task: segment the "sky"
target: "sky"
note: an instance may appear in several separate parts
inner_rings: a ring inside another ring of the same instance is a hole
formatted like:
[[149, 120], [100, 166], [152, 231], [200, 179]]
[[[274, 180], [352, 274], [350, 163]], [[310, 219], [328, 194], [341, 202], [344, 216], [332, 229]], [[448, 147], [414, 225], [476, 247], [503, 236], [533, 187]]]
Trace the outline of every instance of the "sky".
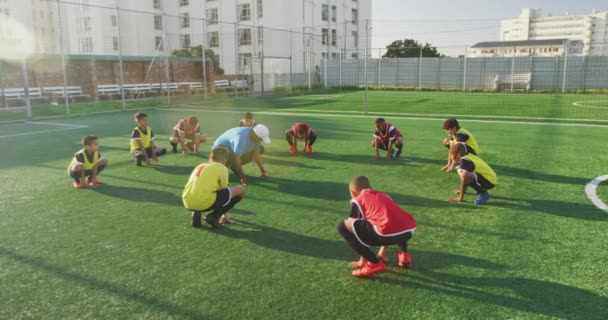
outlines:
[[520, 14], [522, 8], [530, 8], [541, 9], [543, 15], [554, 15], [591, 13], [593, 9], [600, 11], [608, 11], [608, 0], [474, 0], [425, 0], [421, 1], [403, 0], [372, 0], [372, 47], [375, 48], [373, 55], [377, 56], [380, 52], [379, 48], [384, 48], [391, 42], [398, 39], [411, 38], [437, 46], [443, 53], [454, 56], [464, 53], [465, 44], [469, 46], [481, 41], [499, 40], [500, 34], [500, 20], [517, 18]]

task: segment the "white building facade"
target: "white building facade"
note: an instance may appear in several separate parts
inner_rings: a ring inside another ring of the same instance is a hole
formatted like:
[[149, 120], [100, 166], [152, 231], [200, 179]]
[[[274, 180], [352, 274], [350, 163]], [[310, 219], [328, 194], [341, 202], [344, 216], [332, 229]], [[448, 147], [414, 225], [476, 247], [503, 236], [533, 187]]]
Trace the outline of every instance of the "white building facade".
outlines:
[[[0, 25], [4, 30], [0, 30], [0, 36], [4, 39], [8, 38], [17, 34], [21, 37], [25, 36], [30, 37], [33, 44], [33, 53], [39, 53], [56, 52], [58, 43], [56, 40], [56, 25], [55, 10], [53, 10], [53, 4], [45, 1], [35, 0], [0, 0]], [[3, 41], [3, 45], [8, 45], [9, 41]], [[17, 28], [23, 28], [27, 30], [14, 30]]]
[[602, 12], [594, 12], [590, 14], [586, 14], [555, 16], [542, 16], [540, 10], [525, 8], [517, 19], [501, 20], [501, 41], [544, 40], [566, 39], [572, 42], [579, 41], [583, 44], [582, 55], [608, 55], [608, 11]]

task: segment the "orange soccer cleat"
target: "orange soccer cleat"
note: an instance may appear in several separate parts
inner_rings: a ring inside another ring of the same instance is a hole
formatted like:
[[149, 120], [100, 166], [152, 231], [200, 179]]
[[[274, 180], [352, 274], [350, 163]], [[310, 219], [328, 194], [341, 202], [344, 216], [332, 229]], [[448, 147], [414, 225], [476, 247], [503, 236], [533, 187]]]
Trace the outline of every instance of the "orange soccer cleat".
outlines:
[[366, 262], [362, 268], [352, 271], [352, 275], [356, 277], [367, 277], [377, 273], [381, 273], [385, 271], [386, 271], [386, 266], [383, 260], [379, 260], [379, 262], [375, 264], [374, 264], [370, 262]]
[[73, 187], [77, 189], [83, 188], [83, 187], [82, 183], [74, 181], [73, 183]]
[[314, 153], [314, 151], [312, 147], [313, 146], [306, 146], [305, 149], [306, 152], [309, 153]]
[[412, 260], [411, 256], [409, 252], [399, 252], [397, 253], [398, 259], [398, 266], [401, 268], [410, 268], [412, 265]]
[[99, 185], [103, 183], [101, 180], [95, 179], [88, 179], [87, 182], [88, 184]]
[[291, 146], [289, 149], [289, 153], [293, 154], [297, 153], [297, 150], [295, 146]]

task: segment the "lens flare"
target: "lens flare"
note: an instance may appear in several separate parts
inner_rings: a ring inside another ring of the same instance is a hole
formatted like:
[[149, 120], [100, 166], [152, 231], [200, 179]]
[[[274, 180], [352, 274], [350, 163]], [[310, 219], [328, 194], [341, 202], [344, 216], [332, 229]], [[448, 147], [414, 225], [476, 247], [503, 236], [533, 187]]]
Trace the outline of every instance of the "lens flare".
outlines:
[[0, 60], [10, 61], [27, 59], [35, 52], [36, 42], [34, 36], [27, 27], [12, 18], [0, 15], [0, 43], [3, 43], [0, 47]]

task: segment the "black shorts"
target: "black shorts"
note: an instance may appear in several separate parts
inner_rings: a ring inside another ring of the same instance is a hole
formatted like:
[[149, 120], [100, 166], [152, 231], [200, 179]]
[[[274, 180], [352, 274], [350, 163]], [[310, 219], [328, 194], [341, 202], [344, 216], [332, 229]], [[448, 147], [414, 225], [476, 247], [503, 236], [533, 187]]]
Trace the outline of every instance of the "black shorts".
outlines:
[[393, 245], [402, 243], [411, 239], [415, 229], [407, 232], [402, 233], [398, 235], [390, 236], [384, 236], [377, 233], [372, 224], [366, 220], [360, 219], [354, 221], [353, 226], [354, 232], [356, 237], [360, 243], [366, 246], [374, 246]]
[[471, 183], [475, 183], [486, 189], [492, 189], [496, 186], [495, 185], [488, 181], [486, 178], [479, 174], [475, 173], [476, 177], [476, 181], [475, 181]]
[[[378, 147], [380, 150], [384, 150], [386, 151], [388, 146], [390, 142], [385, 142], [379, 139], [376, 139], [376, 142], [380, 141], [379, 145], [378, 143]], [[401, 136], [397, 136], [396, 138], [395, 136], [395, 141], [400, 138], [403, 142], [403, 137]]]
[[[242, 166], [249, 163], [253, 161], [255, 156], [255, 150], [250, 152], [242, 155], [241, 158], [241, 164]], [[226, 166], [229, 168], [235, 168], [236, 158], [237, 154], [231, 151]], [[265, 150], [263, 146], [259, 145], [258, 151], [260, 154], [264, 154]]]
[[[165, 150], [163, 148], [157, 147], [155, 146], [153, 151], [153, 148], [146, 148], [145, 151], [149, 159], [154, 157], [154, 153], [156, 153], [156, 156], [160, 156], [163, 155]], [[133, 155], [136, 159], [139, 155], [143, 155], [143, 153], [144, 151], [141, 149], [137, 149], [133, 151]]]
[[[81, 173], [78, 171], [74, 171], [70, 170], [70, 175], [73, 179], [80, 180], [81, 176]], [[91, 177], [93, 173], [93, 170], [85, 170], [84, 173], [85, 177]]]
[[[192, 140], [194, 140], [196, 135], [200, 135], [202, 133], [194, 133], [196, 134], [189, 135], [185, 135], [185, 139]], [[179, 138], [180, 136], [180, 131], [176, 130], [174, 130], [173, 138], [174, 137]]]
[[203, 212], [207, 212], [215, 210], [224, 207], [228, 206], [232, 198], [231, 190], [228, 188], [227, 188], [216, 191], [216, 199], [212, 206], [204, 210], [200, 210]]

